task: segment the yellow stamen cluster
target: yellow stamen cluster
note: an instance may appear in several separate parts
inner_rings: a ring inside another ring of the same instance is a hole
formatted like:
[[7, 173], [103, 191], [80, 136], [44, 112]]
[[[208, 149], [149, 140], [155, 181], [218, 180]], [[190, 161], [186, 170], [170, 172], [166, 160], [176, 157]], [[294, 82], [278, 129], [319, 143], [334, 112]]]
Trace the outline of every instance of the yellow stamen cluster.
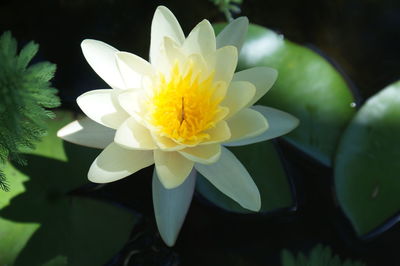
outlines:
[[170, 138], [179, 143], [187, 145], [195, 145], [210, 138], [206, 131], [215, 126], [218, 113], [222, 111], [219, 105], [222, 100], [221, 96], [217, 96], [218, 84], [213, 81], [214, 75], [210, 74], [205, 78], [200, 78], [201, 74], [197, 69], [195, 64], [191, 61], [180, 69], [178, 61], [173, 66], [169, 78], [162, 74], [159, 75], [159, 81], [154, 91], [154, 95], [150, 101], [150, 114], [151, 124], [157, 128], [159, 134]]

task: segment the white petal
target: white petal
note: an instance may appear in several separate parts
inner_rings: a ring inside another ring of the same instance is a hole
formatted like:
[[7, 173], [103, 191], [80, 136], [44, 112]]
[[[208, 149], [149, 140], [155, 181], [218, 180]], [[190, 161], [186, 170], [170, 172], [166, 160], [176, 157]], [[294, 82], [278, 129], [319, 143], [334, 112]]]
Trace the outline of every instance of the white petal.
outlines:
[[239, 17], [228, 24], [218, 35], [216, 39], [217, 47], [218, 48], [229, 45], [232, 45], [236, 47], [239, 53], [242, 47], [246, 37], [248, 28], [249, 21], [248, 21], [247, 17]]
[[279, 73], [274, 69], [267, 67], [256, 67], [248, 69], [235, 73], [233, 77], [233, 81], [248, 81], [252, 83], [256, 87], [256, 91], [255, 95], [251, 101], [247, 104], [247, 108], [258, 101], [261, 97], [265, 95], [272, 86], [276, 80]]
[[167, 8], [163, 6], [159, 6], [156, 10], [152, 21], [151, 30], [150, 58], [151, 63], [154, 65], [158, 59], [162, 46], [163, 41], [166, 36], [170, 38], [180, 45], [182, 44], [185, 38], [184, 34], [177, 20], [171, 11]]
[[142, 88], [142, 80], [143, 76], [150, 76], [154, 75], [154, 71], [152, 65], [148, 62], [140, 57], [130, 53], [124, 52], [117, 52], [116, 55], [117, 64], [121, 74], [123, 80], [127, 89], [138, 88]]
[[204, 56], [215, 52], [216, 48], [216, 43], [214, 30], [208, 20], [204, 20], [199, 23], [196, 26], [190, 33], [184, 42], [182, 47], [187, 55], [195, 54], [199, 54]]
[[163, 184], [165, 188], [170, 189], [174, 188], [182, 184], [192, 170], [194, 163], [181, 155], [177, 152], [166, 152], [159, 150], [154, 150], [154, 158], [156, 170], [161, 183]]
[[110, 145], [105, 148], [95, 160], [92, 164], [89, 170], [88, 177], [90, 181], [97, 183], [106, 183], [115, 181], [123, 178], [144, 168], [153, 164], [154, 162], [153, 151], [128, 150], [121, 147], [115, 143], [111, 143]]
[[253, 180], [245, 168], [235, 156], [230, 151], [223, 147], [221, 157], [216, 163], [208, 165], [198, 164], [195, 165], [196, 170], [201, 173], [204, 177], [212, 183], [215, 187], [228, 196], [239, 203], [244, 208], [254, 211], [259, 211], [261, 207], [261, 201], [259, 192], [257, 187]]
[[132, 117], [126, 120], [117, 130], [115, 136], [115, 142], [121, 146], [128, 149], [149, 150], [157, 149], [158, 148], [153, 139], [148, 129], [139, 123]]
[[116, 131], [107, 127], [103, 126], [99, 123], [95, 122], [87, 117], [77, 120], [76, 120], [68, 124], [62, 128], [57, 132], [57, 136], [61, 138], [66, 141], [76, 144], [89, 147], [103, 149], [107, 146], [113, 141]]
[[229, 114], [225, 119], [227, 120], [238, 112], [246, 106], [252, 100], [254, 96], [256, 91], [255, 87], [252, 83], [245, 81], [234, 81], [236, 82], [231, 82], [224, 99], [221, 103], [222, 106], [226, 106], [229, 110]]
[[179, 45], [170, 38], [165, 36], [164, 41], [164, 49], [165, 57], [164, 59], [168, 61], [164, 64], [166, 64], [166, 68], [171, 68], [172, 65], [177, 61], [179, 62], [177, 63], [181, 63], [180, 67], [182, 67], [182, 64], [186, 61], [187, 57], [182, 50]]
[[77, 99], [77, 103], [81, 109], [88, 117], [97, 122], [105, 126], [115, 129], [119, 127], [128, 117], [128, 114], [121, 108], [116, 99], [117, 95], [115, 90], [107, 89], [103, 89], [101, 90], [95, 90], [89, 91], [81, 95]]
[[225, 146], [238, 146], [250, 144], [258, 142], [264, 141], [278, 137], [288, 133], [298, 126], [299, 120], [295, 117], [287, 113], [273, 108], [262, 106], [253, 106], [252, 109], [256, 110], [262, 114], [268, 121], [269, 127], [267, 131], [258, 136], [252, 138], [248, 138], [241, 140], [233, 142], [224, 143]]
[[231, 138], [231, 132], [227, 122], [222, 120], [217, 123], [216, 126], [204, 132], [210, 135], [210, 139], [206, 141], [205, 141], [201, 144], [208, 144], [219, 143], [227, 140]]
[[237, 49], [233, 46], [225, 46], [222, 48], [218, 49], [214, 55], [210, 56], [205, 60], [209, 63], [209, 67], [215, 70], [215, 74], [214, 79], [216, 81], [225, 81], [228, 85], [231, 81], [237, 65], [238, 58]]
[[161, 150], [166, 151], [176, 151], [181, 150], [186, 147], [182, 145], [181, 145], [167, 137], [161, 136], [157, 134], [153, 133], [152, 132], [152, 136], [157, 145]]
[[179, 186], [173, 189], [167, 189], [161, 184], [155, 170], [153, 174], [152, 187], [153, 203], [156, 221], [158, 229], [163, 240], [169, 247], [174, 245], [187, 213], [193, 196], [196, 180], [196, 171], [193, 169], [187, 179]]
[[107, 44], [103, 42], [95, 40], [87, 39], [81, 42], [82, 51], [86, 59], [89, 64], [98, 75], [110, 86], [115, 89], [124, 89], [125, 87], [115, 60], [115, 54], [118, 50]]
[[239, 112], [228, 121], [228, 125], [230, 129], [231, 133], [231, 138], [227, 142], [239, 141], [248, 138], [255, 137], [265, 132], [268, 128], [268, 123], [265, 117], [260, 113], [252, 109], [246, 108]]
[[189, 147], [179, 151], [180, 154], [192, 161], [193, 161], [204, 164], [209, 164], [214, 163], [220, 158], [221, 152], [221, 145], [219, 144], [211, 144], [209, 145], [202, 145], [193, 147]]
[[125, 111], [131, 116], [135, 117], [138, 122], [139, 120], [139, 122], [143, 120], [143, 109], [145, 109], [141, 106], [144, 104], [144, 96], [145, 94], [143, 90], [127, 90], [117, 95], [119, 104], [122, 108]]

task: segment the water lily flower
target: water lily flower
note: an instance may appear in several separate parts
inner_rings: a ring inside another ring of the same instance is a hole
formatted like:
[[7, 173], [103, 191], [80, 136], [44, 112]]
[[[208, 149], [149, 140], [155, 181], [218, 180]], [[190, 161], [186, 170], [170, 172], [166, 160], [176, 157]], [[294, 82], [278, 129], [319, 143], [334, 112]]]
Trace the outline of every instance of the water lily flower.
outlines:
[[256, 67], [235, 73], [239, 53], [247, 32], [248, 20], [244, 17], [234, 20], [216, 37], [211, 24], [206, 20], [201, 21], [186, 38], [173, 13], [164, 6], [156, 8], [151, 28], [150, 62], [133, 54], [120, 51], [102, 42], [94, 40], [84, 40], [81, 45], [84, 56], [92, 68], [111, 88], [89, 91], [78, 97], [77, 104], [88, 117], [71, 123], [59, 131], [58, 135], [66, 140], [77, 144], [104, 149], [90, 167], [88, 177], [90, 181], [98, 183], [112, 182], [128, 176], [143, 168], [155, 164], [153, 179], [153, 199], [156, 221], [163, 240], [170, 246], [174, 244], [191, 202], [195, 185], [196, 172], [200, 173], [221, 191], [247, 209], [257, 212], [261, 206], [260, 195], [256, 185], [244, 166], [225, 146], [244, 145], [267, 140], [287, 133], [297, 126], [298, 120], [289, 114], [265, 106], [252, 106], [271, 88], [277, 77], [277, 71], [266, 67]]

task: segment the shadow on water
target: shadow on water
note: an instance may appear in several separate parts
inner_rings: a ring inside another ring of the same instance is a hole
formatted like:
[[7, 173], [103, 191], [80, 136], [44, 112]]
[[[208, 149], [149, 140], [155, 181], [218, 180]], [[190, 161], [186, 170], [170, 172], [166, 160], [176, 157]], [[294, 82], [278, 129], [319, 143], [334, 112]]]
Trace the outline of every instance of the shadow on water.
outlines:
[[[35, 225], [23, 227], [27, 232], [15, 232], [14, 244], [24, 246], [15, 262], [15, 266], [36, 265], [42, 265], [47, 262], [55, 260], [62, 265], [68, 257], [68, 265], [100, 265], [97, 263], [106, 261], [118, 251], [118, 245], [124, 244], [134, 224], [136, 218], [132, 213], [102, 201], [92, 199], [83, 195], [74, 195], [71, 191], [88, 183], [86, 176], [87, 171], [92, 161], [99, 151], [76, 146], [72, 144], [65, 143], [65, 149], [68, 161], [66, 162], [35, 155], [26, 155], [28, 166], [16, 166], [19, 171], [31, 178], [23, 184], [26, 191], [13, 198], [8, 206], [1, 210], [0, 217], [17, 223], [40, 224], [35, 231]], [[30, 235], [29, 230], [34, 231], [29, 239], [23, 239]]]

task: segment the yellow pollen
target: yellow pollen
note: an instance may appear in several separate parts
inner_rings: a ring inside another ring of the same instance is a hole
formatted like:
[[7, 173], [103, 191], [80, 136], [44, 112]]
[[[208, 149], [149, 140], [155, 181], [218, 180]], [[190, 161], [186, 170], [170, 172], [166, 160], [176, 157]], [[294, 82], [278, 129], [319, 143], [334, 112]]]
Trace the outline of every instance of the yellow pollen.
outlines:
[[157, 128], [159, 134], [170, 138], [179, 143], [187, 145], [195, 145], [210, 138], [206, 131], [216, 125], [217, 114], [222, 110], [219, 105], [222, 100], [221, 96], [217, 96], [218, 85], [213, 81], [214, 77], [213, 73], [205, 78], [200, 79], [200, 74], [197, 70], [193, 62], [190, 60], [182, 72], [177, 61], [174, 65], [168, 80], [163, 74], [159, 74], [159, 79], [153, 95], [149, 102], [151, 124]]

